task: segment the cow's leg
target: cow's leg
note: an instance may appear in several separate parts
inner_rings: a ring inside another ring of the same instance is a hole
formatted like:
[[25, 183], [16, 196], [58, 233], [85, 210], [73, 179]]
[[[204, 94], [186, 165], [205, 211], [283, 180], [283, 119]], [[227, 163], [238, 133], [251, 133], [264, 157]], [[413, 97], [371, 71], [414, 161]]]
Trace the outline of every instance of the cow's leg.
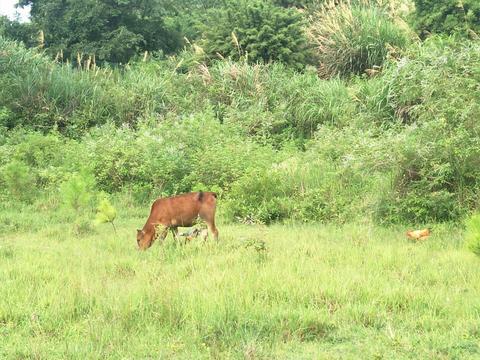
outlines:
[[219, 233], [217, 228], [216, 228], [214, 223], [212, 223], [212, 228], [211, 226], [210, 230], [213, 234], [215, 242], [216, 241], [218, 241]]
[[207, 240], [208, 234], [208, 229], [204, 228], [206, 229], [202, 229], [200, 233], [201, 237], [202, 237], [204, 242]]
[[215, 223], [212, 219], [211, 221], [206, 221], [208, 227], [208, 231], [213, 234], [214, 240], [217, 241], [218, 241], [218, 230], [215, 225]]
[[215, 225], [215, 208], [211, 209], [213, 210], [202, 212], [199, 213], [200, 217], [204, 220], [207, 225], [209, 231], [213, 234], [214, 240], [218, 241], [218, 230]]

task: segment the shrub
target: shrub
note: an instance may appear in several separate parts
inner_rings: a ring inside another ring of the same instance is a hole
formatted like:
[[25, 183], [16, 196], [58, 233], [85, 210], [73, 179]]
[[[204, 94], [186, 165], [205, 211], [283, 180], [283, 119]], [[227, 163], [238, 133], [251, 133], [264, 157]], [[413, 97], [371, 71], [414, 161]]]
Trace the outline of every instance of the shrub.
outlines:
[[480, 214], [476, 213], [468, 218], [466, 222], [466, 242], [467, 248], [480, 257]]
[[[104, 106], [99, 110], [97, 101], [105, 99], [100, 88], [91, 83], [89, 73], [73, 70], [67, 66], [57, 66], [32, 49], [26, 49], [22, 46], [4, 39], [0, 37], [0, 46], [9, 56], [0, 56], [0, 106], [5, 106], [15, 116], [10, 116], [6, 124], [9, 129], [19, 125], [28, 126], [44, 132], [56, 128], [62, 131], [71, 130], [69, 134], [78, 136], [78, 133], [93, 125], [92, 118], [99, 122], [105, 121]], [[90, 119], [82, 119], [74, 115], [86, 110], [86, 106], [96, 110]]]
[[3, 132], [12, 127], [12, 123], [11, 123], [13, 115], [11, 110], [4, 106], [0, 107], [0, 131]]
[[13, 196], [15, 199], [23, 201], [29, 201], [33, 199], [35, 195], [35, 177], [32, 173], [32, 170], [29, 166], [22, 162], [17, 160], [13, 160], [1, 168], [1, 179], [9, 195]]
[[306, 9], [315, 8], [319, 6], [318, 5], [325, 1], [322, 0], [272, 0], [274, 4], [284, 7], [294, 7], [302, 9]]
[[395, 112], [390, 103], [389, 98], [389, 85], [385, 78], [380, 76], [376, 76], [368, 79], [360, 78], [355, 79], [350, 90], [353, 93], [350, 95], [356, 99], [357, 113], [355, 119], [359, 123], [363, 123], [363, 126], [368, 127], [372, 124], [385, 127], [386, 126], [394, 125], [396, 122]]
[[[480, 98], [477, 90], [480, 79], [477, 67], [480, 51], [478, 43], [457, 41], [453, 39], [430, 38], [422, 47], [413, 48], [408, 58], [402, 59], [398, 65], [388, 70], [385, 78], [389, 88], [389, 101], [395, 112], [402, 122], [411, 124], [411, 138], [404, 150], [404, 155], [398, 160], [404, 170], [398, 173], [398, 188], [401, 193], [436, 194], [442, 198], [442, 203], [449, 209], [447, 213], [452, 214], [451, 218], [455, 218], [476, 206], [478, 199], [477, 189], [480, 176], [478, 161], [480, 154], [477, 134], [480, 130], [476, 120], [480, 115]], [[426, 213], [433, 214], [433, 208], [427, 209]], [[432, 208], [438, 200], [432, 199]]]
[[98, 224], [109, 223], [111, 224], [113, 228], [115, 233], [116, 233], [116, 228], [114, 222], [116, 218], [117, 214], [117, 212], [115, 208], [110, 202], [107, 197], [104, 196], [100, 201], [100, 202], [97, 207], [97, 211], [96, 215], [95, 220]]
[[312, 22], [309, 28], [309, 38], [315, 44], [320, 62], [319, 71], [321, 75], [331, 77], [336, 75], [347, 76], [354, 74], [360, 74], [369, 69], [382, 66], [390, 52], [405, 48], [409, 41], [406, 30], [403, 29], [391, 19], [385, 9], [375, 6], [356, 5], [349, 2], [342, 2], [336, 6], [328, 5], [324, 6], [314, 14]]
[[399, 142], [391, 147], [392, 152], [390, 166], [392, 177], [392, 190], [390, 194], [386, 193], [381, 203], [379, 216], [388, 222], [400, 222], [407, 221], [411, 222], [448, 221], [457, 220], [476, 205], [478, 201], [477, 186], [478, 172], [475, 168], [478, 156], [478, 147], [468, 134], [462, 129], [452, 132], [440, 121], [432, 121], [419, 127], [415, 126], [410, 127], [404, 134], [398, 137]]
[[217, 53], [224, 57], [229, 57], [236, 60], [244, 58], [250, 63], [278, 61], [301, 70], [307, 62], [309, 53], [306, 44], [306, 39], [303, 29], [303, 20], [301, 14], [294, 10], [277, 7], [271, 3], [259, 0], [249, 1], [243, 0], [238, 2], [230, 1], [224, 6], [211, 11], [209, 18], [203, 29], [203, 37], [202, 46], [210, 57], [217, 57]]
[[277, 220], [281, 220], [287, 217], [289, 212], [288, 208], [291, 201], [288, 196], [289, 190], [282, 181], [280, 174], [269, 170], [256, 169], [246, 174], [233, 184], [224, 206], [225, 217], [230, 220], [250, 223], [255, 222], [263, 223], [267, 224]]
[[16, 143], [14, 157], [26, 163], [27, 165], [38, 168], [45, 168], [54, 165], [62, 164], [65, 159], [62, 153], [64, 149], [64, 142], [58, 135], [52, 134], [44, 135], [40, 133], [28, 132], [21, 134], [22, 141], [17, 144]]
[[91, 203], [94, 196], [95, 186], [95, 180], [93, 176], [85, 171], [79, 173], [73, 174], [60, 185], [60, 194], [64, 205], [68, 209], [74, 210], [78, 214], [83, 209], [87, 208]]
[[349, 123], [354, 116], [356, 105], [348, 90], [347, 83], [341, 80], [324, 81], [319, 79], [316, 73], [309, 71], [297, 73], [281, 64], [253, 65], [223, 61], [208, 68], [209, 81], [204, 87], [209, 99], [221, 121], [225, 124], [231, 124], [241, 127], [247, 135], [255, 138], [262, 143], [269, 143], [275, 146], [280, 147], [295, 139], [300, 142], [313, 136], [320, 125], [334, 125], [343, 126]]
[[381, 195], [389, 191], [388, 169], [378, 169], [383, 160], [378, 150], [386, 151], [391, 139], [377, 138], [374, 133], [352, 127], [340, 129], [331, 129], [323, 127], [317, 134], [315, 139], [307, 143], [305, 152], [282, 153], [274, 164], [251, 170], [232, 185], [223, 208], [223, 212], [229, 220], [269, 223], [273, 221], [283, 221], [288, 219], [304, 222], [335, 222], [340, 223], [370, 218]]
[[480, 43], [470, 41], [460, 41], [454, 38], [432, 37], [420, 45], [411, 47], [405, 57], [393, 66], [386, 70], [384, 80], [389, 92], [389, 103], [395, 113], [404, 123], [425, 122], [435, 119], [444, 119], [449, 126], [456, 127], [462, 123], [470, 127], [476, 124], [471, 120], [480, 117], [480, 95], [477, 90], [480, 79], [477, 65], [480, 61]]
[[[333, 79], [329, 81], [318, 80], [313, 74], [306, 74], [293, 77], [289, 81], [284, 78], [282, 84], [272, 81], [270, 93], [276, 97], [278, 103], [275, 112], [278, 118], [283, 118], [287, 121], [295, 137], [300, 137], [311, 138], [317, 131], [321, 125], [334, 126], [342, 127], [348, 124], [355, 117], [356, 109], [355, 103], [349, 93], [346, 83], [337, 79]], [[272, 80], [276, 77], [272, 76]]]
[[169, 195], [187, 191], [201, 184], [209, 188], [214, 187], [228, 189], [231, 183], [243, 175], [248, 168], [258, 166], [262, 163], [268, 163], [275, 155], [271, 148], [261, 146], [241, 136], [236, 127], [220, 124], [209, 114], [196, 114], [198, 116], [181, 120], [170, 119], [158, 124], [145, 123], [137, 131], [127, 127], [117, 128], [106, 126], [93, 131], [84, 140], [85, 151], [89, 154], [87, 162], [95, 176], [100, 189], [111, 193], [129, 189], [135, 192], [140, 198], [148, 196]]
[[414, 0], [415, 6], [415, 11], [412, 15], [412, 20], [417, 31], [423, 36], [442, 33], [449, 34], [459, 33], [465, 35], [472, 31], [480, 36], [480, 3], [476, 0], [465, 0], [461, 1], [453, 0]]
[[65, 175], [75, 171], [83, 164], [85, 164], [84, 159], [85, 152], [80, 149], [82, 145], [75, 141], [63, 138], [57, 133], [52, 133], [45, 135], [41, 133], [28, 131], [20, 128], [19, 129], [8, 131], [3, 146], [0, 147], [0, 166], [7, 163], [12, 159], [20, 162], [28, 166], [33, 177], [35, 177], [35, 186], [37, 190], [42, 190], [46, 189], [51, 190], [56, 189], [60, 183], [65, 179]]

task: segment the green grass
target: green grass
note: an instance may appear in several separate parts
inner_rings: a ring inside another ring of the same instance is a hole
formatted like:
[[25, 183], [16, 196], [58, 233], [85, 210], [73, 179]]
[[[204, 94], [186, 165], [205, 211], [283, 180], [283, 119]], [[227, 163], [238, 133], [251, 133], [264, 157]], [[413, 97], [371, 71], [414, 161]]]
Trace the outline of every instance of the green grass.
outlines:
[[406, 241], [403, 228], [383, 228], [366, 225], [324, 226], [220, 226], [220, 243], [195, 241], [186, 246], [176, 246], [170, 236], [162, 247], [156, 243], [148, 252], [136, 251], [135, 229], [145, 219], [135, 218], [127, 221], [119, 219], [118, 236], [114, 236], [110, 226], [102, 225], [82, 237], [73, 236], [67, 226], [50, 224], [35, 232], [18, 232], [0, 237], [0, 359], [78, 359], [110, 358], [115, 359], [175, 358], [192, 359], [212, 358], [283, 359], [401, 359], [480, 358], [480, 268], [478, 259], [463, 248], [462, 232], [445, 226], [434, 226], [433, 235], [424, 243], [416, 244]]

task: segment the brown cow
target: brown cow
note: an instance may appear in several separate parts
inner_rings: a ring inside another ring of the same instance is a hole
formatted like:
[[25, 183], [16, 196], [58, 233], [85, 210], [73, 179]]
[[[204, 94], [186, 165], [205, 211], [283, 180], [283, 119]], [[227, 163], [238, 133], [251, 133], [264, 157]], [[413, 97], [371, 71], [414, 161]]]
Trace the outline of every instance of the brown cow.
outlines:
[[[150, 247], [158, 236], [163, 241], [168, 234], [169, 228], [176, 238], [179, 227], [191, 227], [199, 217], [205, 221], [209, 229], [213, 234], [215, 240], [218, 240], [218, 231], [215, 226], [216, 194], [212, 192], [193, 192], [171, 197], [158, 199], [152, 204], [150, 215], [145, 224], [142, 230], [137, 230], [137, 243], [140, 249], [144, 250]], [[156, 229], [160, 227], [161, 232], [156, 235]]]

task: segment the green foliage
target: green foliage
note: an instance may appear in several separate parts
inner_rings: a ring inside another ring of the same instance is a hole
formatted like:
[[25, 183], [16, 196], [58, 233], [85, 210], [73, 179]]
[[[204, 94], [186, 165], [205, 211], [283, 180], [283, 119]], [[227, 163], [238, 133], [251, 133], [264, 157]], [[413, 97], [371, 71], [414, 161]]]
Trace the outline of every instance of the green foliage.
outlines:
[[163, 112], [165, 99], [162, 85], [166, 80], [162, 78], [163, 72], [157, 75], [159, 82], [150, 81], [148, 71], [128, 72], [126, 76], [122, 77], [119, 70], [99, 69], [95, 71], [86, 71], [74, 69], [66, 65], [55, 64], [36, 52], [0, 37], [0, 47], [10, 56], [0, 57], [0, 105], [9, 112], [4, 124], [10, 129], [20, 125], [46, 132], [55, 129], [71, 137], [79, 137], [92, 126], [103, 124], [108, 121], [118, 124], [135, 124], [139, 118], [145, 117], [153, 112]]
[[320, 64], [319, 69], [320, 74], [327, 77], [331, 77], [336, 75], [347, 76], [354, 74], [361, 74], [366, 70], [382, 66], [389, 54], [396, 52], [405, 48], [409, 41], [408, 32], [392, 19], [384, 8], [373, 6], [358, 5], [347, 2], [342, 2], [336, 6], [325, 6], [315, 13], [309, 29], [310, 40], [316, 47]]
[[77, 214], [91, 205], [91, 201], [94, 199], [95, 180], [93, 176], [84, 171], [84, 172], [73, 174], [60, 185], [60, 194], [63, 204], [67, 209], [72, 210]]
[[461, 1], [453, 0], [414, 0], [415, 6], [415, 11], [412, 18], [416, 30], [423, 36], [442, 33], [449, 34], [459, 33], [463, 35], [472, 35], [476, 37], [480, 34], [480, 3], [476, 0], [465, 0]]
[[106, 223], [113, 223], [116, 218], [117, 213], [116, 210], [107, 198], [103, 198], [100, 202], [97, 208], [96, 219], [97, 223], [101, 224]]
[[12, 196], [15, 200], [30, 201], [35, 197], [35, 178], [30, 167], [23, 162], [16, 160], [12, 160], [0, 169], [1, 181], [8, 194]]
[[412, 49], [412, 54], [390, 70], [384, 79], [388, 83], [389, 102], [394, 111], [403, 123], [412, 124], [400, 150], [398, 161], [401, 166], [395, 178], [396, 198], [394, 209], [398, 212], [398, 199], [404, 199], [406, 208], [402, 206], [412, 216], [401, 216], [413, 220], [427, 219], [432, 216], [436, 219], [453, 219], [475, 207], [478, 202], [477, 186], [480, 174], [478, 164], [479, 155], [478, 126], [476, 120], [480, 115], [480, 98], [477, 90], [480, 79], [477, 64], [480, 60], [478, 44], [433, 38], [421, 47]]
[[97, 210], [95, 218], [95, 222], [98, 224], [110, 223], [113, 228], [116, 234], [116, 228], [114, 222], [117, 216], [117, 212], [114, 206], [110, 202], [106, 196], [104, 195], [97, 207]]
[[357, 120], [361, 120], [367, 126], [370, 124], [375, 124], [378, 126], [388, 126], [396, 122], [395, 112], [390, 103], [389, 92], [390, 90], [388, 81], [387, 83], [384, 77], [376, 76], [367, 79], [363, 78], [359, 78], [355, 79], [352, 85], [352, 89], [355, 97], [357, 100], [357, 109], [359, 117]]
[[476, 127], [474, 119], [480, 115], [479, 94], [476, 90], [480, 81], [480, 75], [477, 64], [480, 60], [480, 46], [479, 42], [462, 41], [452, 38], [432, 37], [421, 45], [413, 46], [406, 57], [389, 69], [384, 81], [388, 88], [390, 105], [399, 118], [405, 123], [425, 123], [431, 120], [434, 113], [436, 119], [446, 122], [445, 126], [450, 129], [465, 126], [465, 131], [471, 131]]
[[[63, 134], [78, 138], [93, 126], [103, 124], [107, 121], [135, 126], [144, 118], [186, 117], [199, 112], [214, 112], [219, 121], [241, 126], [246, 133], [260, 140], [281, 144], [295, 137], [310, 138], [320, 124], [333, 124], [344, 125], [348, 122], [356, 108], [343, 81], [319, 82], [315, 73], [309, 72], [298, 74], [279, 64], [265, 65], [251, 65], [228, 62], [217, 63], [209, 67], [204, 66], [196, 67], [185, 74], [177, 72], [184, 62], [184, 57], [162, 62], [139, 64], [122, 73], [117, 71], [101, 70], [94, 72], [73, 70], [67, 67], [50, 64], [45, 58], [37, 55], [32, 51], [5, 41], [5, 46], [12, 56], [0, 64], [4, 72], [0, 76], [0, 81], [4, 86], [0, 88], [0, 106], [4, 105], [9, 114], [5, 121], [8, 129], [21, 124], [44, 132], [55, 128]], [[16, 81], [20, 76], [24, 81]]]
[[145, 0], [126, 0], [113, 2], [105, 0], [69, 1], [57, 0], [22, 0], [18, 2], [22, 6], [31, 5], [31, 17], [33, 24], [44, 32], [47, 51], [53, 55], [62, 51], [66, 59], [76, 59], [78, 54], [93, 56], [100, 62], [125, 63], [140, 51], [153, 51], [162, 50], [168, 53], [175, 50], [181, 45], [181, 37], [176, 30], [168, 27], [164, 22], [165, 10], [160, 2]]
[[244, 129], [245, 133], [263, 142], [269, 142], [276, 145], [283, 145], [294, 139], [300, 142], [312, 136], [320, 125], [335, 125], [342, 126], [350, 122], [356, 107], [348, 91], [346, 83], [340, 80], [328, 81], [320, 81], [314, 72], [295, 73], [281, 64], [261, 65], [250, 65], [224, 61], [194, 73], [198, 77], [203, 76], [209, 80], [201, 88], [209, 93], [209, 101], [213, 106], [217, 116], [224, 124], [233, 124]]
[[[83, 112], [87, 105], [92, 110], [96, 105], [96, 101], [102, 100], [102, 94], [97, 86], [93, 87], [88, 78], [90, 77], [88, 73], [77, 72], [65, 67], [55, 66], [44, 57], [39, 55], [33, 50], [28, 50], [21, 46], [6, 40], [0, 37], [0, 47], [10, 55], [6, 57], [0, 57], [0, 92], [1, 96], [0, 105], [5, 105], [14, 115], [10, 116], [6, 125], [10, 128], [20, 125], [33, 127], [40, 130], [56, 128], [63, 130], [67, 128], [77, 131], [87, 128], [91, 123], [84, 123], [82, 118], [78, 114]], [[96, 121], [102, 121], [102, 115], [105, 111], [105, 107], [101, 110], [96, 112]]]
[[273, 3], [279, 6], [286, 7], [294, 7], [302, 9], [317, 6], [319, 6], [316, 4], [324, 2], [321, 0], [272, 0]]
[[217, 57], [217, 54], [236, 60], [244, 58], [250, 63], [278, 61], [301, 70], [308, 62], [309, 52], [307, 48], [302, 16], [295, 10], [276, 7], [271, 3], [259, 0], [251, 1], [228, 1], [225, 7], [213, 10], [203, 28], [203, 39], [202, 46], [207, 54], [212, 58]]
[[470, 216], [466, 221], [466, 242], [467, 248], [475, 254], [480, 256], [480, 214], [476, 213]]
[[83, 153], [79, 151], [77, 142], [67, 140], [54, 133], [46, 135], [40, 133], [30, 132], [20, 129], [13, 131], [8, 131], [3, 145], [0, 149], [0, 165], [7, 164], [12, 159], [21, 162], [29, 167], [29, 173], [36, 179], [35, 183], [35, 187], [40, 190], [52, 190], [57, 189], [59, 184], [64, 180], [66, 175], [77, 170], [84, 162]]
[[[275, 221], [328, 222], [342, 223], [363, 217], [374, 207], [378, 200], [376, 193], [383, 194], [386, 190], [382, 188], [385, 175], [372, 171], [369, 161], [376, 149], [369, 134], [365, 132], [360, 135], [359, 130], [322, 130], [315, 140], [309, 143], [305, 152], [286, 154], [275, 163], [261, 170], [257, 168], [246, 174], [234, 183], [227, 196], [224, 212], [227, 219], [248, 222], [270, 223]], [[360, 157], [356, 154], [362, 151], [366, 154]], [[332, 156], [332, 152], [338, 152], [338, 158]]]
[[89, 155], [89, 163], [100, 187], [109, 192], [113, 192], [134, 187], [136, 192], [146, 194], [152, 192], [156, 195], [171, 194], [188, 191], [200, 183], [208, 187], [217, 186], [226, 189], [249, 168], [268, 162], [274, 155], [271, 151], [239, 136], [234, 128], [224, 127], [206, 114], [198, 114], [196, 118], [180, 121], [167, 121], [155, 127], [147, 125], [137, 132], [127, 128], [117, 129], [106, 127], [95, 132], [84, 141]]
[[11, 127], [10, 123], [10, 119], [11, 119], [13, 114], [12, 113], [7, 107], [4, 106], [0, 108], [0, 131], [4, 131]]
[[247, 223], [254, 223], [258, 222], [267, 224], [277, 220], [281, 220], [288, 217], [290, 201], [288, 197], [289, 190], [278, 173], [270, 171], [264, 171], [256, 169], [246, 174], [235, 183], [229, 193], [229, 199], [225, 206], [226, 217], [230, 220], [235, 220]]
[[0, 16], [0, 35], [11, 40], [19, 41], [30, 47], [39, 45], [37, 38], [38, 32], [36, 28], [33, 24], [29, 22], [21, 23], [17, 21], [13, 20], [9, 20], [7, 16]]
[[[110, 194], [121, 193], [133, 203], [148, 203], [155, 197], [196, 190], [214, 190], [220, 194], [219, 211], [225, 220], [267, 223], [278, 221], [335, 222], [373, 220], [379, 223], [458, 221], [478, 206], [480, 130], [476, 121], [480, 115], [478, 42], [432, 37], [425, 42], [412, 45], [369, 76], [322, 79], [311, 68], [299, 73], [281, 63], [257, 64], [227, 60], [206, 64], [203, 51], [195, 44], [178, 56], [141, 61], [121, 69], [78, 70], [56, 64], [37, 52], [1, 38], [2, 50], [10, 56], [0, 57], [0, 166], [8, 176], [2, 175], [2, 199], [18, 198], [21, 192], [14, 188], [15, 166], [8, 167], [11, 162], [20, 163], [20, 177], [27, 179], [23, 187], [36, 188], [34, 205], [54, 209], [55, 203], [43, 204], [42, 195], [61, 186], [68, 195], [59, 196], [71, 208], [89, 209], [94, 196], [81, 196], [101, 190]], [[80, 169], [92, 175], [89, 187], [72, 180], [69, 186], [63, 182]], [[385, 8], [351, 7], [358, 10], [386, 15]]]
[[178, 29], [182, 36], [191, 41], [196, 40], [201, 36], [202, 26], [209, 18], [209, 10], [216, 8], [220, 8], [224, 6], [226, 2], [225, 0], [168, 0], [164, 2], [168, 16], [166, 19], [166, 23], [170, 25], [171, 28]]

